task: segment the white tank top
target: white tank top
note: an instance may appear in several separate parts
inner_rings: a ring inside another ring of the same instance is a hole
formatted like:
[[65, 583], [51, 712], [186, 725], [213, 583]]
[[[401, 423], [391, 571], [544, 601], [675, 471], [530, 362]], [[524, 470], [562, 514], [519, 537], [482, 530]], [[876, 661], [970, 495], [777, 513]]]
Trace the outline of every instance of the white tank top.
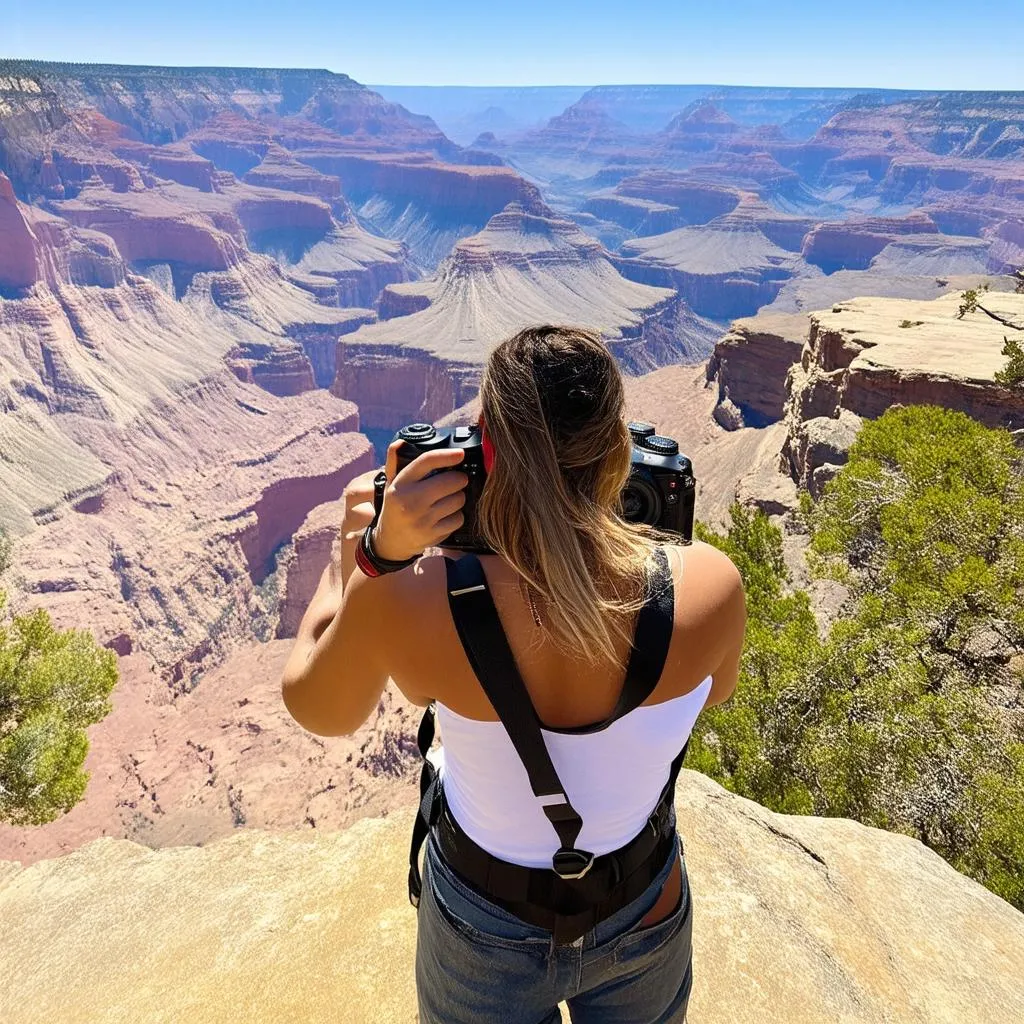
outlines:
[[[584, 822], [575, 847], [599, 855], [621, 848], [642, 830], [668, 779], [672, 762], [685, 744], [712, 688], [712, 676], [708, 676], [691, 692], [657, 704], [638, 707], [598, 732], [573, 734], [545, 729], [540, 730], [556, 771], [574, 808]], [[529, 867], [548, 867], [560, 845], [557, 835], [531, 788], [528, 775], [502, 723], [467, 719], [437, 700], [436, 710], [443, 747], [429, 755], [440, 770], [445, 798], [456, 821], [473, 841], [497, 858]]]

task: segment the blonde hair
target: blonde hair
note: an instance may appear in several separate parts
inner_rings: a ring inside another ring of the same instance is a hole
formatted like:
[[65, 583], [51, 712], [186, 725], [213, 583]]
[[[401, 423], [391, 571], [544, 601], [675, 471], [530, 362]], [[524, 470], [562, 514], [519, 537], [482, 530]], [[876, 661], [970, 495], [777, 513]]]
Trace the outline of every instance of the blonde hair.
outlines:
[[632, 441], [624, 419], [624, 390], [618, 366], [597, 333], [572, 327], [542, 326], [523, 330], [498, 346], [491, 354], [483, 374], [480, 391], [483, 420], [496, 455], [481, 496], [478, 523], [484, 539], [547, 604], [543, 626], [557, 645], [592, 662], [623, 663], [616, 649], [616, 639], [632, 641], [628, 620], [644, 603], [647, 564], [658, 533], [645, 526], [626, 522], [619, 514], [621, 493], [630, 473]]

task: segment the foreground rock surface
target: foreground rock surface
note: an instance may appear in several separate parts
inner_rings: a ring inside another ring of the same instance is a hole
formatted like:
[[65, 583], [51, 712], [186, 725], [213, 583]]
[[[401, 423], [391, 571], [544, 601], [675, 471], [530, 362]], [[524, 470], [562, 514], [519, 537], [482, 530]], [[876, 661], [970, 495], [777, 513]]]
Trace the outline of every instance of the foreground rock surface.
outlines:
[[[25, 867], [0, 861], [0, 956], [10, 969], [0, 1011], [8, 1024], [101, 1022], [341, 1021], [412, 1023], [417, 1019], [413, 969], [417, 919], [405, 896], [410, 813], [404, 810], [386, 819], [366, 819], [342, 833], [242, 831], [213, 845], [152, 851], [128, 842], [103, 838], [66, 857]], [[1024, 1017], [1024, 915], [952, 869], [918, 842], [845, 821], [775, 815], [689, 771], [683, 772], [676, 797], [694, 895], [695, 978], [689, 1021], [745, 1024], [770, 1020], [795, 1024], [882, 1022], [1011, 1024]]]

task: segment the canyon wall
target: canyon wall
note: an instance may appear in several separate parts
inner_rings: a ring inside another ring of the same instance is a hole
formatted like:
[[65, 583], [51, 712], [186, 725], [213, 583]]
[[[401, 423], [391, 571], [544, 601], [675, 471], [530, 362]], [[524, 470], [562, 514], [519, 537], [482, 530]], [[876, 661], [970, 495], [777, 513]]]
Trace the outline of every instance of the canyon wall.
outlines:
[[522, 327], [545, 323], [576, 323], [599, 331], [627, 373], [641, 373], [673, 361], [697, 362], [709, 352], [718, 327], [699, 317], [669, 290], [630, 282], [617, 273], [606, 250], [575, 225], [547, 210], [532, 210], [514, 202], [489, 221], [485, 230], [460, 242], [430, 280], [386, 287], [380, 302], [382, 319], [342, 338], [334, 393], [350, 399], [357, 395], [364, 426], [392, 430], [416, 419], [432, 422], [462, 405], [475, 391], [479, 374], [491, 348]]
[[762, 313], [754, 317], [734, 321], [725, 335], [717, 341], [707, 368], [707, 380], [717, 382], [718, 400], [714, 413], [716, 421], [729, 430], [744, 426], [761, 426], [780, 420], [784, 414], [786, 376], [791, 365], [798, 361], [807, 336], [808, 318], [801, 314]]

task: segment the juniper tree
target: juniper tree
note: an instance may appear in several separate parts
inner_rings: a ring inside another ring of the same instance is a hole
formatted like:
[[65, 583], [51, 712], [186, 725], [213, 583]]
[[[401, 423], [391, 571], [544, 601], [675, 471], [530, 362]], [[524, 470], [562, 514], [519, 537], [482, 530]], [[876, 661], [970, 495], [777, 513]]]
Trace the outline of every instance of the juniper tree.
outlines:
[[[56, 630], [48, 614], [41, 609], [20, 615], [9, 614], [6, 593], [0, 588], [0, 820], [15, 825], [36, 825], [51, 821], [69, 810], [82, 798], [89, 778], [82, 768], [89, 748], [85, 728], [101, 720], [112, 708], [109, 698], [118, 678], [115, 653], [99, 646], [87, 630]], [[10, 544], [0, 529], [0, 574], [10, 565]]]
[[821, 636], [806, 592], [792, 590], [781, 558], [782, 534], [762, 515], [733, 507], [730, 531], [722, 537], [702, 528], [700, 535], [733, 556], [747, 586], [749, 623], [739, 687], [731, 703], [704, 713], [695, 731], [690, 764], [722, 781], [727, 787], [781, 811], [843, 816], [919, 838], [958, 868], [1024, 909], [1024, 690], [1019, 667], [1024, 649], [1024, 486], [1019, 453], [1006, 430], [989, 430], [960, 413], [921, 406], [890, 410], [877, 421], [865, 423], [843, 470], [827, 486], [818, 505], [806, 504], [814, 572], [843, 581], [850, 595], [841, 617]]

